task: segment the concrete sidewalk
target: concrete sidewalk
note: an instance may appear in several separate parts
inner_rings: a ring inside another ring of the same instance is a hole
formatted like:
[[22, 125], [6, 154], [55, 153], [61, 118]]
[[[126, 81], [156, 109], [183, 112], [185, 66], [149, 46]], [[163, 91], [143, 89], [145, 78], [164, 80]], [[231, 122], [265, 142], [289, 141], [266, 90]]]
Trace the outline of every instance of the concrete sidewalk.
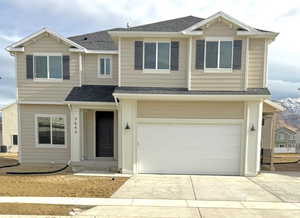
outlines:
[[142, 207], [160, 207], [181, 208], [216, 208], [245, 209], [266, 209], [289, 210], [300, 210], [300, 203], [276, 202], [260, 202], [238, 201], [213, 201], [191, 200], [173, 200], [151, 199], [123, 199], [101, 198], [82, 198], [60, 197], [0, 197], [0, 203], [21, 203], [44, 204], [71, 205], [112, 206]]

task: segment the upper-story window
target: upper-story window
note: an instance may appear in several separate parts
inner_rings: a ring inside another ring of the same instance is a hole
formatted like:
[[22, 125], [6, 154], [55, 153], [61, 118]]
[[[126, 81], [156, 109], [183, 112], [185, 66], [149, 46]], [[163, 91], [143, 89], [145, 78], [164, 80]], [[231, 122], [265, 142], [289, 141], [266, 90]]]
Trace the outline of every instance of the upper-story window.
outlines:
[[112, 62], [112, 58], [110, 57], [101, 57], [99, 58], [98, 67], [98, 76], [101, 77], [109, 77], [111, 76]]
[[170, 42], [144, 42], [144, 69], [161, 70], [166, 70], [170, 69]]
[[61, 79], [63, 78], [62, 59], [62, 55], [55, 55], [57, 54], [49, 55], [41, 54], [38, 54], [34, 55], [34, 74], [36, 79]]
[[231, 40], [206, 40], [205, 64], [205, 68], [222, 69], [230, 69], [232, 68], [233, 56], [233, 41]]

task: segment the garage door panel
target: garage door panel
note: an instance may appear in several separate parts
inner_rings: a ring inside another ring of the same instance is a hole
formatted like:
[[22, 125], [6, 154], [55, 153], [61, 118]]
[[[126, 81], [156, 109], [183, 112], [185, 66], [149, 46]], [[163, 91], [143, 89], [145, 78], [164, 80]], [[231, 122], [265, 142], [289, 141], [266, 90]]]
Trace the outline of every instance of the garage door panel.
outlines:
[[235, 175], [239, 174], [240, 168], [240, 145], [241, 125], [211, 125], [167, 124], [138, 124], [138, 160], [140, 173], [169, 173], [192, 174], [226, 174]]

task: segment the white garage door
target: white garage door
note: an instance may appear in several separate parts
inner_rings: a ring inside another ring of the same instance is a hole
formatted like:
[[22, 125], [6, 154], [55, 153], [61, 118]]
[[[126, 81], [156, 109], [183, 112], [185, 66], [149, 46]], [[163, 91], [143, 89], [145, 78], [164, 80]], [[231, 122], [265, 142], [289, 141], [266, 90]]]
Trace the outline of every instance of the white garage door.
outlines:
[[240, 124], [225, 125], [223, 124], [200, 124], [155, 124], [139, 124], [137, 141], [138, 145], [138, 169], [139, 173], [154, 173], [177, 174], [209, 174], [232, 175], [239, 175], [240, 171], [241, 128]]

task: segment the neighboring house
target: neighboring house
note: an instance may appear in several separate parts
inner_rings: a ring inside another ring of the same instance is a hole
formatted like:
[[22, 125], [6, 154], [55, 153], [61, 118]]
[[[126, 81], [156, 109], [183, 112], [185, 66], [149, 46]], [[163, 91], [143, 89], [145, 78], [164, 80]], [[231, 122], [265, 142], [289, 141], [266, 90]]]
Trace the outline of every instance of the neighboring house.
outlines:
[[124, 173], [163, 173], [196, 174], [255, 175], [260, 171], [260, 160], [263, 102], [271, 96], [267, 86], [267, 56], [268, 46], [276, 37], [278, 33], [257, 29], [241, 22], [220, 11], [206, 19], [190, 16], [134, 27], [113, 29], [66, 38], [47, 29], [43, 29], [11, 45], [7, 49], [16, 59], [17, 96], [19, 125], [20, 163], [35, 163], [50, 162], [65, 163], [71, 159], [73, 166], [93, 165], [105, 169], [117, 169]]
[[[0, 146], [2, 146], [3, 142], [2, 131], [2, 119], [0, 116]], [[1, 150], [1, 149], [0, 147], [0, 152]]]
[[12, 103], [0, 109], [2, 113], [2, 129], [3, 145], [7, 147], [7, 151], [10, 152], [17, 152], [18, 150], [18, 116], [17, 107], [18, 107], [16, 103]]
[[296, 151], [296, 136], [297, 132], [291, 128], [285, 127], [281, 127], [277, 129], [276, 130], [276, 144], [274, 150], [275, 153], [295, 153]]
[[262, 163], [265, 164], [272, 164], [272, 158], [275, 145], [276, 125], [278, 117], [278, 112], [281, 112], [285, 110], [281, 105], [275, 102], [269, 100], [265, 100], [264, 102], [262, 127], [262, 138], [261, 142], [262, 150]]

